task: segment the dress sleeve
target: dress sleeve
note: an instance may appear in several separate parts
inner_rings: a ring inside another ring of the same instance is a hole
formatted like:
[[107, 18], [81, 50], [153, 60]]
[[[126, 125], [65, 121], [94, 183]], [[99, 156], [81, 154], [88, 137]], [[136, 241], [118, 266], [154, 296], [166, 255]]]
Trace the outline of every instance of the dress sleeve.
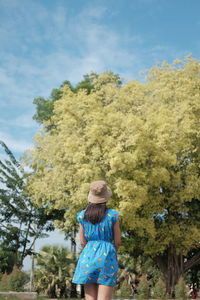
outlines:
[[84, 220], [83, 219], [84, 216], [82, 211], [81, 211], [77, 213], [77, 219], [78, 223], [83, 224]]
[[119, 212], [117, 211], [113, 211], [112, 220], [113, 226], [119, 218]]

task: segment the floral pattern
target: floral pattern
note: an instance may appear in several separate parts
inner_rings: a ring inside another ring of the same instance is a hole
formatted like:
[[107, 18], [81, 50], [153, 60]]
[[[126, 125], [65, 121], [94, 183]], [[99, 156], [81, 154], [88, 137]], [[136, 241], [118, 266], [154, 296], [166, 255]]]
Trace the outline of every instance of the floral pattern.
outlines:
[[119, 212], [112, 209], [108, 209], [104, 217], [101, 222], [97, 224], [93, 224], [83, 219], [85, 210], [83, 210], [77, 213], [77, 219], [79, 223], [83, 226], [84, 230], [84, 235], [88, 242], [81, 252], [79, 257], [73, 278], [72, 282], [77, 284], [96, 283], [104, 285], [115, 286], [117, 277], [118, 267], [118, 259], [116, 249], [114, 244], [113, 227], [119, 216]]

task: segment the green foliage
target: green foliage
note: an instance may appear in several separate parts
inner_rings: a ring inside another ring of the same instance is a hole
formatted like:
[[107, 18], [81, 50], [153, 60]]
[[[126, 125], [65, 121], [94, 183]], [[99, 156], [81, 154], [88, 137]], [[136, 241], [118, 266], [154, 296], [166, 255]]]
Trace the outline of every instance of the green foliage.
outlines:
[[8, 276], [5, 272], [5, 275], [4, 273], [0, 281], [0, 291], [23, 291], [23, 287], [25, 283], [26, 283], [28, 279], [26, 273], [19, 269], [15, 266], [13, 269], [13, 270]]
[[[14, 296], [8, 296], [10, 297], [6, 296], [1, 296], [0, 294], [0, 300], [9, 300], [7, 299], [12, 300], [18, 300], [20, 299]], [[49, 300], [49, 297], [45, 296], [41, 296], [37, 297], [37, 300]], [[71, 299], [67, 298], [61, 298], [64, 300], [77, 300], [77, 298], [69, 298]]]
[[145, 299], [149, 299], [150, 297], [150, 290], [149, 283], [146, 279], [142, 279], [144, 280], [141, 280], [139, 284], [137, 289], [138, 295], [138, 299], [142, 300]]
[[0, 271], [3, 273], [8, 272], [6, 273], [11, 273], [12, 270], [16, 260], [16, 256], [14, 252], [13, 254], [13, 251], [8, 250], [4, 245], [0, 245], [0, 263], [1, 261], [0, 267]]
[[25, 172], [21, 164], [14, 156], [2, 140], [0, 141], [0, 145], [6, 153], [6, 160], [0, 160], [0, 182], [1, 186], [0, 191], [0, 262], [1, 260], [0, 269], [1, 273], [9, 273], [12, 271], [14, 264], [18, 266], [22, 266], [25, 257], [33, 253], [32, 248], [33, 243], [37, 238], [46, 236], [43, 232], [55, 229], [52, 223], [52, 219], [63, 219], [64, 210], [52, 210], [50, 214], [46, 214], [44, 206], [40, 205], [38, 208], [32, 201], [26, 190], [27, 184], [27, 179], [30, 174]]
[[67, 248], [60, 246], [44, 246], [38, 255], [37, 260], [37, 265], [41, 268], [37, 268], [35, 274], [35, 287], [36, 291], [40, 293], [44, 293], [52, 298], [61, 297], [65, 297], [70, 296], [70, 293], [72, 286], [71, 282], [76, 261], [76, 259], [73, 252], [72, 254]]
[[[128, 296], [132, 295], [137, 291], [138, 287], [138, 283], [145, 277], [148, 282], [148, 286], [150, 287], [154, 287], [162, 276], [161, 272], [155, 264], [153, 260], [143, 255], [144, 256], [139, 256], [136, 258], [132, 256], [131, 256], [127, 253], [123, 253], [122, 254], [123, 250], [120, 250], [119, 257], [119, 268], [118, 281], [120, 285], [120, 289], [116, 291], [116, 296], [124, 296], [120, 293], [123, 287], [123, 291], [127, 292], [126, 296], [129, 297]], [[164, 290], [166, 291], [166, 289], [164, 286]], [[162, 280], [162, 284], [164, 284], [163, 282]], [[126, 284], [127, 286], [125, 289]]]
[[182, 68], [165, 64], [156, 67], [149, 71], [148, 80], [142, 84], [134, 80], [123, 87], [113, 83], [113, 75], [104, 74], [96, 79], [94, 91], [88, 95], [84, 90], [74, 93], [68, 88], [64, 87], [62, 98], [55, 102], [54, 113], [52, 120], [56, 127], [50, 134], [41, 133], [36, 136], [36, 146], [30, 155], [31, 165], [35, 170], [30, 188], [37, 204], [44, 203], [49, 207], [67, 208], [65, 227], [75, 224], [75, 212], [86, 205], [87, 192], [90, 181], [98, 178], [106, 179], [113, 189], [113, 196], [109, 206], [118, 206], [122, 217], [122, 229], [126, 231], [127, 249], [151, 255], [156, 255], [162, 253], [172, 244], [177, 253], [187, 253], [190, 249], [198, 247], [198, 242], [200, 238], [200, 201], [196, 200], [200, 197], [199, 160], [200, 162], [197, 124], [199, 119], [199, 101], [197, 101], [199, 78], [198, 74], [200, 67], [198, 61], [187, 59], [182, 64]]
[[22, 290], [24, 285], [27, 281], [27, 277], [25, 272], [22, 271], [16, 267], [14, 267], [13, 271], [9, 275], [9, 279], [10, 289], [13, 291], [20, 291]]
[[99, 76], [97, 73], [93, 72], [89, 74], [83, 75], [84, 79], [78, 83], [74, 88], [69, 81], [65, 80], [58, 89], [53, 89], [49, 98], [50, 99], [46, 99], [43, 97], [39, 97], [34, 99], [33, 102], [36, 106], [36, 112], [33, 117], [33, 119], [37, 121], [39, 123], [44, 125], [45, 121], [51, 120], [50, 124], [47, 125], [49, 126], [45, 126], [46, 130], [50, 131], [55, 125], [54, 123], [53, 125], [51, 118], [53, 115], [54, 106], [54, 102], [62, 98], [63, 94], [63, 89], [64, 87], [68, 87], [73, 93], [77, 93], [81, 90], [85, 90], [86, 94], [90, 94], [95, 88], [98, 88], [109, 83], [118, 85], [119, 87], [122, 83], [122, 80], [118, 74], [114, 74], [113, 72], [106, 72], [104, 73], [108, 75], [106, 76], [105, 76], [103, 81], [99, 82], [98, 80]]
[[123, 298], [127, 298], [131, 297], [132, 293], [131, 287], [130, 286], [127, 281], [128, 280], [124, 280], [121, 286], [120, 287], [119, 293], [116, 295], [121, 297]]
[[4, 273], [1, 278], [0, 283], [0, 291], [8, 291], [10, 290], [9, 275], [5, 273]]
[[[87, 195], [90, 181], [101, 179], [106, 180], [113, 190], [113, 197], [109, 202], [109, 206], [119, 208], [121, 218], [121, 229], [124, 234], [123, 246], [126, 251], [132, 255], [139, 255], [144, 254], [157, 260], [166, 276], [171, 272], [168, 268], [168, 259], [171, 264], [176, 260], [180, 267], [184, 257], [193, 249], [199, 249], [200, 231], [200, 178], [199, 174], [200, 156], [199, 130], [200, 124], [200, 103], [199, 99], [200, 73], [200, 62], [187, 56], [183, 61], [175, 61], [170, 65], [165, 62], [158, 64], [147, 72], [146, 82], [141, 83], [135, 79], [124, 85], [120, 85], [113, 74], [105, 73], [94, 79], [94, 89], [88, 94], [86, 90], [82, 89], [75, 93], [68, 87], [64, 87], [62, 98], [54, 102], [54, 110], [50, 121], [44, 122], [44, 126], [55, 124], [51, 132], [42, 131], [36, 137], [35, 148], [30, 154], [30, 165], [35, 171], [33, 176], [30, 180], [29, 190], [37, 205], [45, 204], [49, 212], [52, 208], [61, 209], [66, 209], [65, 222], [57, 222], [56, 226], [64, 228], [65, 232], [70, 232], [76, 225], [76, 212], [87, 205]], [[176, 282], [177, 278], [168, 281]], [[200, 260], [193, 260], [197, 264]]]
[[166, 299], [166, 288], [165, 284], [162, 279], [159, 278], [159, 279], [156, 283], [153, 289], [153, 298], [160, 299]]
[[[33, 102], [36, 106], [36, 112], [33, 117], [34, 120], [41, 124], [46, 121], [51, 119], [52, 114], [53, 116], [54, 102], [56, 101], [60, 99], [61, 99], [63, 93], [62, 90], [63, 87], [66, 86], [73, 90], [73, 88], [70, 82], [68, 81], [64, 81], [61, 85], [59, 89], [53, 89], [51, 92], [49, 99], [45, 99], [44, 97], [38, 97], [33, 100]], [[50, 129], [53, 125], [52, 123], [51, 126], [47, 127], [47, 129]]]
[[189, 290], [186, 286], [185, 280], [182, 278], [180, 278], [178, 283], [176, 284], [175, 289], [175, 293], [176, 299], [184, 300], [188, 299]]
[[[184, 277], [187, 284], [189, 284], [191, 286], [200, 286], [200, 264], [198, 264], [194, 266], [187, 271]], [[189, 252], [189, 254], [187, 256], [188, 259], [190, 259], [195, 256], [193, 255], [198, 255], [198, 249], [196, 249], [194, 250]]]
[[37, 121], [41, 124], [41, 123], [50, 119], [52, 115], [53, 111], [54, 104], [52, 100], [46, 100], [46, 99], [42, 97], [38, 97], [33, 100], [33, 102], [36, 106], [36, 112], [33, 117], [33, 119]]
[[73, 88], [73, 90], [76, 94], [80, 89], [85, 89], [87, 94], [90, 94], [92, 90], [93, 88], [94, 90], [94, 87], [93, 78], [97, 76], [95, 73], [93, 73], [90, 75], [87, 74], [83, 76], [84, 78], [84, 80], [83, 80], [77, 84], [75, 88]]

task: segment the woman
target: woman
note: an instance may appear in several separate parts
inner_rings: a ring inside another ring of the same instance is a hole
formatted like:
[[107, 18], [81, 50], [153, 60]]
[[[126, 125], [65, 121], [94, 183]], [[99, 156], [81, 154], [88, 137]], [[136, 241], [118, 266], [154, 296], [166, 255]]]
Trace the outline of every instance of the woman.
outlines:
[[107, 185], [105, 181], [95, 181], [90, 184], [90, 189], [88, 197], [89, 204], [85, 209], [77, 213], [77, 218], [80, 225], [80, 242], [83, 249], [80, 255], [76, 268], [72, 282], [78, 284], [84, 284], [86, 300], [110, 300], [112, 296], [112, 290], [116, 283], [118, 268], [118, 263], [117, 252], [121, 239], [119, 224], [119, 213], [112, 209], [106, 207], [106, 202], [112, 195], [112, 191]]

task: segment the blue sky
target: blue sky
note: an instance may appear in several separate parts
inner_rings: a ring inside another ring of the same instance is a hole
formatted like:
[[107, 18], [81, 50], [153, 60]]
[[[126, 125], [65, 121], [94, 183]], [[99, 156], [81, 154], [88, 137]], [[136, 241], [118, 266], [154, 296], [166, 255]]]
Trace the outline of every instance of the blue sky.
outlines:
[[103, 0], [99, 1], [79, 0], [0, 0], [0, 52], [1, 56], [0, 65], [0, 136], [18, 156], [26, 149], [32, 147], [34, 135], [39, 126], [32, 119], [35, 108], [32, 102], [35, 97], [42, 96], [47, 97], [53, 88], [58, 87], [65, 80], [69, 80], [74, 84], [81, 80], [83, 75], [92, 71], [99, 72], [109, 70], [121, 74], [125, 79], [140, 78], [139, 72], [151, 67], [155, 62], [166, 60], [171, 62], [176, 58], [183, 58], [187, 53], [192, 53], [194, 57], [199, 58], [200, 48], [200, 0]]
[[128, 80], [135, 78], [142, 79], [140, 72], [153, 66], [156, 62], [165, 60], [171, 63], [176, 58], [183, 59], [185, 55], [192, 53], [193, 57], [200, 59], [200, 0], [103, 0], [99, 1], [79, 0], [0, 0], [0, 112], [0, 137], [14, 153], [18, 158], [27, 149], [33, 147], [33, 138], [39, 127], [32, 119], [35, 109], [33, 102], [34, 98], [40, 96], [48, 97], [52, 89], [58, 87], [64, 80], [68, 80], [75, 84], [82, 79], [83, 75], [92, 71], [100, 72], [110, 70], [121, 75]]

